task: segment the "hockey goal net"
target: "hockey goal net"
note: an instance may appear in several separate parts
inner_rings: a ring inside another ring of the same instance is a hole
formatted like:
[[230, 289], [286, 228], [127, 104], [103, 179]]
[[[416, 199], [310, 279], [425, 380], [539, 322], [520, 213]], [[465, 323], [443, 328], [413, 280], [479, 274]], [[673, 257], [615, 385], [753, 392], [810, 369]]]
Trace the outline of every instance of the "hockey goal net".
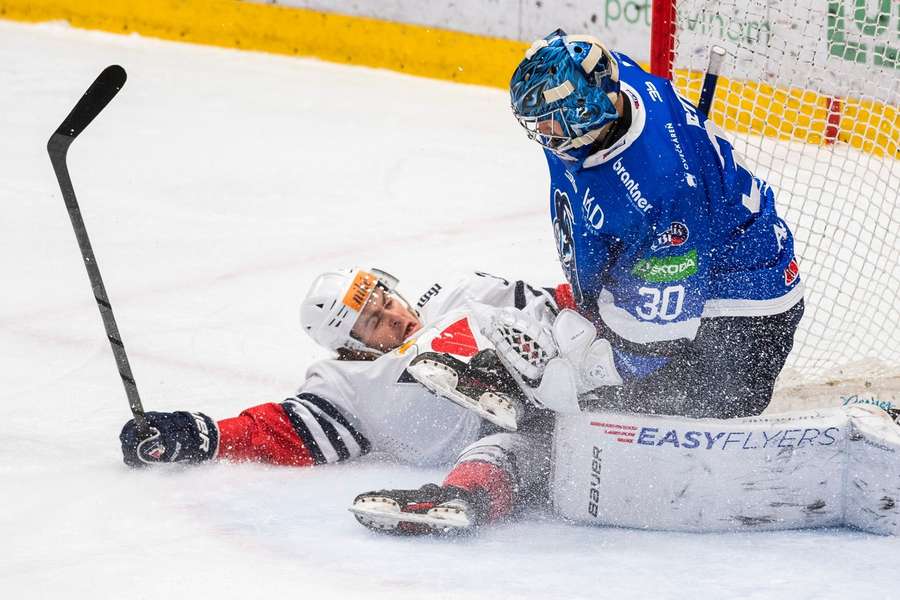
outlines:
[[654, 0], [651, 54], [653, 73], [672, 79], [682, 95], [697, 103], [713, 44], [727, 50], [710, 116], [733, 135], [735, 147], [754, 171], [775, 189], [779, 211], [795, 232], [797, 256], [805, 285], [806, 313], [795, 340], [795, 347], [778, 384], [773, 407], [800, 408], [853, 397], [867, 401], [898, 404], [900, 384], [900, 109], [900, 0]]

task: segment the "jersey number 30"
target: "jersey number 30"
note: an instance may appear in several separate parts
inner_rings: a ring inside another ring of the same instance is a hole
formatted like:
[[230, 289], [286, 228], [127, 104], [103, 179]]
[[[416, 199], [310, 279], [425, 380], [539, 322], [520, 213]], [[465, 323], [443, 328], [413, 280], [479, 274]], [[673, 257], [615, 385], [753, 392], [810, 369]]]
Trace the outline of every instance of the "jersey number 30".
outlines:
[[683, 285], [667, 286], [661, 291], [655, 288], [645, 287], [639, 288], [638, 292], [647, 299], [645, 303], [636, 307], [637, 314], [641, 319], [648, 320], [660, 319], [668, 321], [674, 320], [682, 313], [685, 291]]

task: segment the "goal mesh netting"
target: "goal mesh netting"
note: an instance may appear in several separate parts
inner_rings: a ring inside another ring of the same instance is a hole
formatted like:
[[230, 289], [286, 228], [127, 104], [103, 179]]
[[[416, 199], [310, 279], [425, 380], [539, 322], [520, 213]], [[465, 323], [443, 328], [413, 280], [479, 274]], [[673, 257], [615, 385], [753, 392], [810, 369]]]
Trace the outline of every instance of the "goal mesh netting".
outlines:
[[[654, 11], [654, 73], [665, 75], [667, 70], [682, 95], [697, 103], [712, 44], [727, 50], [712, 111], [715, 122], [729, 131], [750, 169], [774, 187], [780, 214], [793, 228], [801, 274], [805, 284], [806, 312], [779, 386], [809, 384], [852, 378], [875, 379], [900, 375], [900, 106], [900, 0], [669, 0], [675, 2], [669, 29], [661, 33], [662, 21]], [[660, 45], [664, 46], [666, 60], [660, 60]]]

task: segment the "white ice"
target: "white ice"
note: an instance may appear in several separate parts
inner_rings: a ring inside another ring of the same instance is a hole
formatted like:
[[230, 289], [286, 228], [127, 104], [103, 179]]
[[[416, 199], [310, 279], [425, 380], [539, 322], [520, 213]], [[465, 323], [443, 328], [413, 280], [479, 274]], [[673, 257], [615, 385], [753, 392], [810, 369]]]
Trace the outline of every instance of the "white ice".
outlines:
[[504, 92], [312, 61], [79, 31], [56, 25], [32, 26], [0, 23], [0, 257], [0, 595], [4, 598], [326, 598], [805, 598], [889, 598], [900, 590], [900, 541], [845, 530], [701, 535], [576, 527], [540, 515], [459, 541], [382, 538], [357, 525], [345, 508], [356, 493], [378, 487], [416, 486], [442, 475], [369, 460], [337, 467], [301, 469], [229, 464], [133, 471], [122, 464], [116, 435], [130, 414], [46, 151], [45, 141], [95, 75], [109, 63], [125, 65], [130, 79], [118, 97], [72, 147], [69, 168], [145, 405], [150, 410], [198, 409], [218, 418], [235, 415], [241, 408], [290, 396], [310, 362], [324, 355], [298, 329], [297, 303], [313, 276], [326, 267], [366, 263], [393, 270], [411, 294], [439, 275], [449, 277], [478, 269], [549, 284], [561, 279], [546, 211], [546, 166], [511, 118]]

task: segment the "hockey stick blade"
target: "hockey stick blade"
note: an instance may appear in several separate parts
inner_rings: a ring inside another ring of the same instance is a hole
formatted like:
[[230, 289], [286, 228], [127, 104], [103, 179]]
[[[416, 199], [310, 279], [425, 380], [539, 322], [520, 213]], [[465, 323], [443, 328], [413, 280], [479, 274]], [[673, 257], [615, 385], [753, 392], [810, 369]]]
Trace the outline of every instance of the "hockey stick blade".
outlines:
[[111, 101], [123, 86], [126, 80], [126, 72], [121, 66], [113, 65], [103, 70], [52, 135], [47, 146], [51, 162], [66, 205], [108, 339], [110, 343], [126, 393], [139, 435], [143, 439], [151, 435], [127, 356], [86, 229], [70, 177], [66, 160], [67, 151], [72, 142]]
[[127, 78], [124, 68], [118, 65], [112, 65], [107, 67], [101, 72], [53, 134], [48, 145], [48, 151], [56, 136], [61, 136], [58, 141], [70, 144], [94, 119], [101, 112], [123, 87]]

